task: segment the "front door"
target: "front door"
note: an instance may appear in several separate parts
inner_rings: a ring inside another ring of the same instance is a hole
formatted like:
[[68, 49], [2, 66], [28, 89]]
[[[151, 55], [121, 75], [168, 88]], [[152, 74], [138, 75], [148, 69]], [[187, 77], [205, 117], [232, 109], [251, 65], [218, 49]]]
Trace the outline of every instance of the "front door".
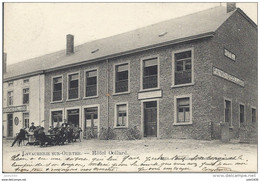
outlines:
[[79, 109], [75, 109], [73, 110], [68, 110], [68, 124], [72, 125], [74, 127], [79, 127]]
[[7, 137], [13, 137], [13, 114], [8, 114], [7, 117]]
[[85, 119], [84, 126], [85, 124], [84, 129], [84, 137], [87, 139], [97, 138], [98, 134], [98, 107], [91, 107], [89, 108], [85, 108]]
[[147, 137], [156, 137], [157, 135], [157, 101], [153, 101], [149, 102], [145, 102], [144, 105], [144, 136]]

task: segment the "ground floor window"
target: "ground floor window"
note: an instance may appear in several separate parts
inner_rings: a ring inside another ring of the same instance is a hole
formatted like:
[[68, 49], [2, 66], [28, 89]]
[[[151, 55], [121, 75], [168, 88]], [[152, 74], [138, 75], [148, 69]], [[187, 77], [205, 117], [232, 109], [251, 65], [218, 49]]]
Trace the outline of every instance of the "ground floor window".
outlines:
[[225, 100], [224, 102], [225, 106], [224, 104], [225, 113], [224, 111], [225, 117], [225, 122], [228, 122], [230, 127], [231, 125], [232, 127], [232, 123], [231, 116], [232, 118], [231, 109], [231, 101], [229, 100]]
[[79, 109], [73, 109], [71, 110], [67, 110], [67, 123], [74, 127], [79, 127], [79, 117], [80, 119], [79, 114]]
[[84, 109], [85, 115], [85, 121], [84, 126], [85, 124], [84, 131], [84, 137], [88, 138], [86, 139], [93, 138], [97, 138], [98, 136], [98, 123], [99, 125], [98, 121], [99, 117], [98, 119], [98, 107], [89, 107]]
[[187, 95], [189, 96], [177, 96], [175, 99], [175, 113], [176, 111], [175, 118], [175, 124], [190, 124], [192, 121], [192, 116], [191, 111], [192, 113], [191, 95]]
[[63, 112], [61, 111], [54, 111], [51, 113], [52, 121], [51, 125], [54, 127], [61, 125], [63, 114]]
[[256, 122], [256, 109], [254, 108], [252, 108], [252, 122]]
[[23, 113], [23, 128], [29, 128], [30, 127], [29, 122], [29, 113]]
[[178, 113], [177, 122], [179, 123], [186, 122], [190, 122], [190, 109], [189, 98], [179, 98], [181, 99], [177, 99], [178, 111], [177, 109]]
[[116, 107], [116, 120], [115, 127], [125, 127], [127, 126], [128, 118], [127, 108], [127, 104], [117, 104]]

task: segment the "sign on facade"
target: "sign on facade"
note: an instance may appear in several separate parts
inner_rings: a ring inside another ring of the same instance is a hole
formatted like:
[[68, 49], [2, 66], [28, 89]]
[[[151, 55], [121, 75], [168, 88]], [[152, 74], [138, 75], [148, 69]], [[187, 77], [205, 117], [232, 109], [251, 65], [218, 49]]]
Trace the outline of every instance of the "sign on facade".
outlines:
[[14, 122], [16, 126], [19, 124], [19, 118], [17, 117], [15, 117]]
[[224, 55], [232, 60], [236, 61], [234, 60], [236, 60], [236, 55], [228, 50], [226, 49], [224, 49]]
[[5, 113], [16, 112], [20, 112], [27, 111], [27, 106], [25, 105], [21, 105], [21, 106], [7, 107], [3, 108], [3, 112]]
[[223, 78], [229, 81], [239, 85], [243, 87], [244, 87], [244, 81], [238, 78], [223, 71], [215, 67], [213, 67], [213, 75], [215, 75], [219, 77]]

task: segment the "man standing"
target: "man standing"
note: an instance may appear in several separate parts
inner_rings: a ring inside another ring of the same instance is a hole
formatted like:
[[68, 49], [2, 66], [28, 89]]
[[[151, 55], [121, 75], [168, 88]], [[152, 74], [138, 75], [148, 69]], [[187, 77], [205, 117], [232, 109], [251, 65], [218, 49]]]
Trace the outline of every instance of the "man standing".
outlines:
[[30, 128], [29, 127], [29, 132], [33, 132], [36, 128], [34, 125], [34, 122], [32, 122]]

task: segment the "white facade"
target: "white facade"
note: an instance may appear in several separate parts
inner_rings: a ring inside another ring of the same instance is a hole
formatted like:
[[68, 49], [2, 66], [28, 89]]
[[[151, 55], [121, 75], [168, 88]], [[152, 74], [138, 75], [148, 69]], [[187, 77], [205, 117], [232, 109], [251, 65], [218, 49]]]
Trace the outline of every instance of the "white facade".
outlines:
[[[33, 121], [35, 126], [44, 125], [44, 89], [45, 77], [42, 73], [41, 75], [37, 75], [20, 79], [15, 80], [6, 82], [4, 82], [3, 87], [3, 137], [15, 137], [17, 132], [19, 132], [21, 128], [30, 126]], [[29, 99], [28, 103], [24, 103], [24, 89], [27, 89], [27, 94], [29, 91]], [[8, 100], [9, 100], [8, 96], [8, 92], [12, 92], [12, 96], [13, 96], [12, 100], [12, 105], [9, 105]], [[28, 120], [29, 117], [29, 122]]]

